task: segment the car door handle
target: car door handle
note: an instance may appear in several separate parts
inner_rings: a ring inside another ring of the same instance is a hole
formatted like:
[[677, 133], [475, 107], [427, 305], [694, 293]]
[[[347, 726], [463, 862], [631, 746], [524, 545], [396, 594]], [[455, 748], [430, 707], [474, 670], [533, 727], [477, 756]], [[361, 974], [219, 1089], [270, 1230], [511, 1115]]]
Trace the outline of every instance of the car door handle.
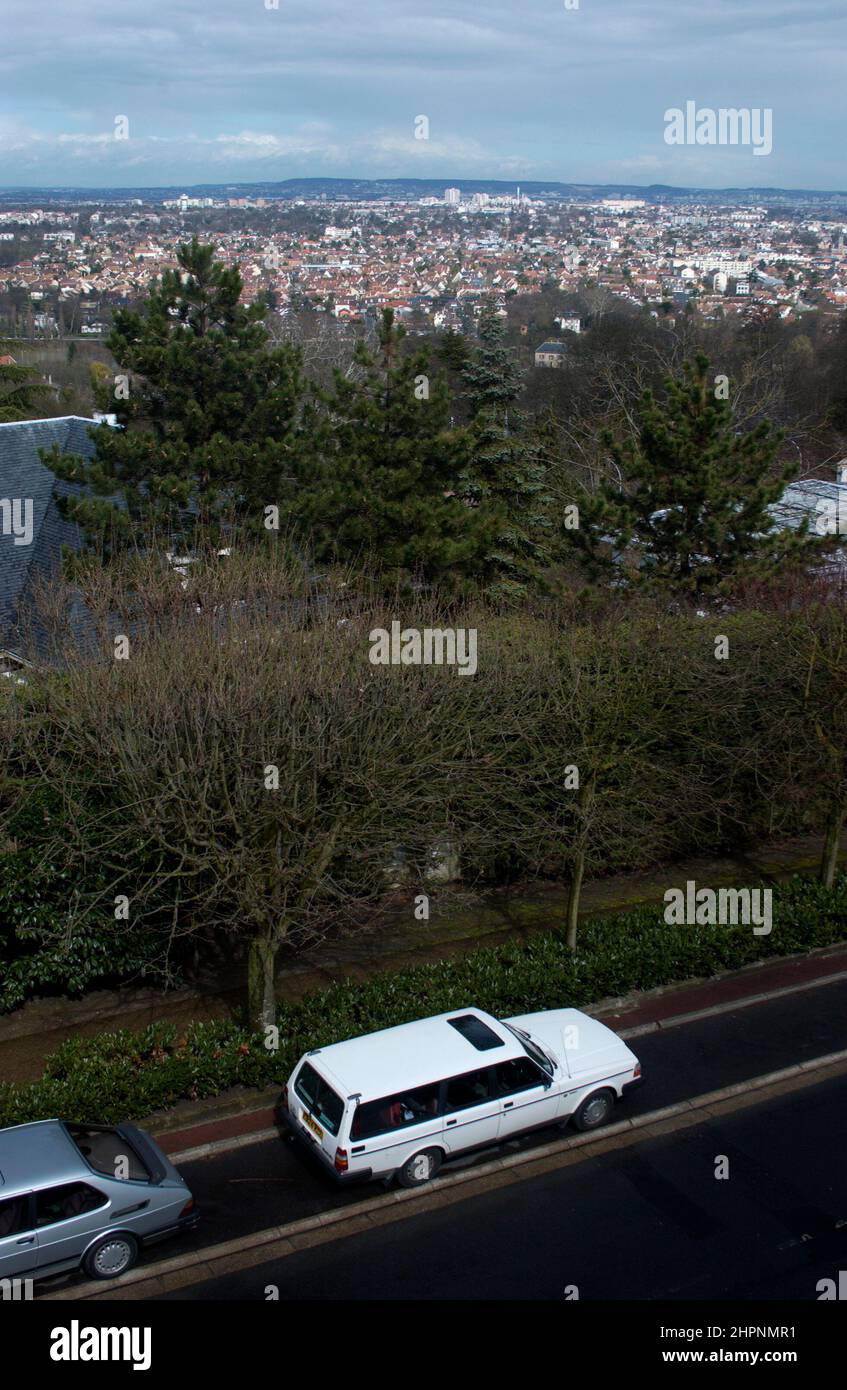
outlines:
[[506, 1110], [515, 1106], [513, 1101], [508, 1102], [504, 1102], [503, 1109]]
[[149, 1199], [127, 1207], [113, 1213], [110, 1219], [113, 1221], [120, 1219], [130, 1214], [142, 1211], [150, 1206]]
[[451, 1119], [446, 1121], [446, 1127], [453, 1126], [457, 1124], [457, 1119]]
[[34, 1243], [35, 1239], [34, 1235], [20, 1239], [15, 1243], [18, 1245], [29, 1245]]

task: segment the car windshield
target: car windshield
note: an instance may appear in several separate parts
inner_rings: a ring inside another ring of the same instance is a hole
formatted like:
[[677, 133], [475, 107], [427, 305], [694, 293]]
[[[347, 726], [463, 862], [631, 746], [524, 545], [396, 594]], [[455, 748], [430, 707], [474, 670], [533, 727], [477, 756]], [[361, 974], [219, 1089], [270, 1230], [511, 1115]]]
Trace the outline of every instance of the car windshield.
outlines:
[[529, 1034], [514, 1025], [504, 1022], [503, 1025], [518, 1038], [527, 1054], [536, 1064], [540, 1066], [552, 1077], [555, 1070], [554, 1064], [550, 1058], [534, 1041]]

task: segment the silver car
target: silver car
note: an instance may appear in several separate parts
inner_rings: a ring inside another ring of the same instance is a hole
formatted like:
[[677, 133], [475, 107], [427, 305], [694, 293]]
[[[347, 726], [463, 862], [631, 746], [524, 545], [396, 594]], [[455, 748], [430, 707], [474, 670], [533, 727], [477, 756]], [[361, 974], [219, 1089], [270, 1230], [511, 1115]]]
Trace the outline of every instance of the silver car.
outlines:
[[140, 1248], [196, 1225], [198, 1217], [193, 1198], [182, 1177], [151, 1137], [132, 1124], [123, 1124], [113, 1127], [48, 1120], [0, 1129], [0, 1278], [21, 1277], [36, 1279], [79, 1268], [95, 1279], [109, 1279], [125, 1273], [136, 1261]]

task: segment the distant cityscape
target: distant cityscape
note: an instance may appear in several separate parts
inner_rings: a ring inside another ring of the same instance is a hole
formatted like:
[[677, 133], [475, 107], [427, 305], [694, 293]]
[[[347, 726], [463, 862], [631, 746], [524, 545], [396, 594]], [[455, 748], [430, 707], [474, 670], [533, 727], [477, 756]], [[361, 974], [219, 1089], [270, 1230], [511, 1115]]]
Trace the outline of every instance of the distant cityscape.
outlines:
[[[63, 197], [58, 189], [5, 194], [0, 215], [0, 331], [11, 337], [100, 337], [107, 333], [113, 309], [142, 299], [166, 269], [175, 267], [177, 248], [193, 235], [213, 241], [221, 261], [240, 266], [248, 302], [263, 294], [279, 316], [304, 308], [356, 324], [388, 307], [418, 331], [470, 330], [482, 304], [548, 288], [575, 292], [588, 285], [659, 317], [695, 306], [705, 318], [773, 316], [792, 321], [813, 310], [835, 315], [847, 302], [847, 196], [834, 194], [710, 192], [650, 190], [553, 195], [545, 185], [453, 183], [436, 190], [431, 181], [397, 181], [397, 188], [359, 183], [341, 194], [333, 180], [298, 181], [295, 195], [310, 182], [335, 189], [306, 196], [273, 196], [270, 189], [155, 190], [136, 196], [87, 190]], [[563, 334], [580, 331], [580, 319], [566, 316], [558, 326]], [[558, 366], [556, 346], [537, 365]]]

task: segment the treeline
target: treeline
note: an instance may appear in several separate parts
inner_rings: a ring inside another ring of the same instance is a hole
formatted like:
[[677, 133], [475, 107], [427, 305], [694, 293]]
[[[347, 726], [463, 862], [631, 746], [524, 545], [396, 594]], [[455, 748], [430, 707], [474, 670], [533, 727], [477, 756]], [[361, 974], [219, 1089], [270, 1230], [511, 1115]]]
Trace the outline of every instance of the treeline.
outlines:
[[[373, 340], [362, 337], [323, 385], [306, 374], [301, 348], [268, 332], [265, 303], [244, 304], [239, 270], [216, 263], [213, 248], [194, 241], [180, 250], [180, 269], [165, 274], [142, 311], [119, 310], [108, 343], [119, 371], [98, 381], [98, 401], [124, 428], [98, 431], [94, 461], [50, 455], [45, 460], [62, 479], [84, 485], [87, 493], [61, 502], [108, 559], [152, 523], [173, 549], [191, 549], [214, 529], [225, 546], [231, 527], [290, 533], [321, 564], [355, 564], [415, 589], [425, 586], [520, 603], [527, 594], [605, 574], [620, 585], [708, 595], [797, 556], [807, 537], [775, 529], [770, 510], [799, 466], [795, 443], [759, 409], [744, 407], [727, 363], [711, 362], [692, 340], [690, 357], [672, 363], [669, 376], [646, 340], [634, 359], [640, 374], [627, 386], [622, 373], [605, 373], [615, 409], [526, 410], [524, 378], [501, 316], [490, 307], [482, 313], [474, 342], [449, 334], [436, 347], [408, 338], [386, 310]], [[547, 375], [580, 391], [595, 389], [600, 374], [574, 366]]]
[[[120, 370], [98, 384], [99, 401], [125, 428], [97, 430], [94, 460], [45, 456], [57, 474], [82, 486], [65, 504], [92, 542], [18, 617], [33, 669], [1, 701], [0, 1007], [11, 1007], [40, 988], [74, 988], [145, 969], [167, 979], [187, 961], [201, 966], [222, 949], [247, 952], [251, 1021], [272, 1021], [278, 955], [367, 920], [393, 903], [403, 911], [449, 876], [468, 888], [544, 876], [571, 884], [567, 940], [575, 945], [580, 891], [585, 875], [665, 863], [692, 851], [718, 853], [755, 839], [807, 830], [825, 832], [822, 881], [832, 883], [846, 805], [847, 611], [838, 585], [814, 578], [819, 537], [775, 527], [770, 512], [792, 474], [782, 430], [717, 386], [729, 380], [696, 346], [669, 375], [580, 429], [525, 409], [524, 380], [498, 315], [484, 313], [475, 342], [447, 337], [436, 354], [405, 337], [389, 313], [323, 386], [309, 377], [299, 347], [269, 334], [265, 306], [243, 304], [241, 277], [195, 240], [140, 310], [118, 312], [108, 345]], [[372, 632], [400, 628], [476, 631], [477, 673], [463, 676], [452, 666], [372, 664]]]
[[[787, 602], [751, 601], [719, 616], [648, 599], [611, 597], [596, 613], [553, 601], [512, 608], [436, 594], [386, 597], [384, 579], [368, 584], [356, 571], [315, 572], [283, 546], [267, 542], [192, 564], [187, 583], [154, 553], [117, 558], [105, 569], [93, 558], [41, 594], [39, 624], [51, 658], [2, 700], [2, 817], [8, 954], [109, 941], [133, 969], [145, 941], [150, 969], [238, 944], [248, 953], [250, 1019], [265, 1024], [274, 1018], [273, 979], [279, 953], [363, 922], [389, 904], [413, 914], [416, 896], [437, 891], [440, 864], [471, 888], [542, 876], [571, 883], [569, 941], [574, 946], [583, 876], [667, 863], [684, 854], [717, 854], [765, 837], [808, 831], [826, 832], [821, 878], [831, 885], [847, 800], [847, 608], [829, 592], [797, 587]], [[407, 628], [476, 629], [477, 674], [463, 678], [454, 666], [374, 665], [371, 633], [397, 619]], [[84, 635], [74, 626], [80, 595], [91, 617]], [[95, 975], [103, 962], [92, 945]]]

